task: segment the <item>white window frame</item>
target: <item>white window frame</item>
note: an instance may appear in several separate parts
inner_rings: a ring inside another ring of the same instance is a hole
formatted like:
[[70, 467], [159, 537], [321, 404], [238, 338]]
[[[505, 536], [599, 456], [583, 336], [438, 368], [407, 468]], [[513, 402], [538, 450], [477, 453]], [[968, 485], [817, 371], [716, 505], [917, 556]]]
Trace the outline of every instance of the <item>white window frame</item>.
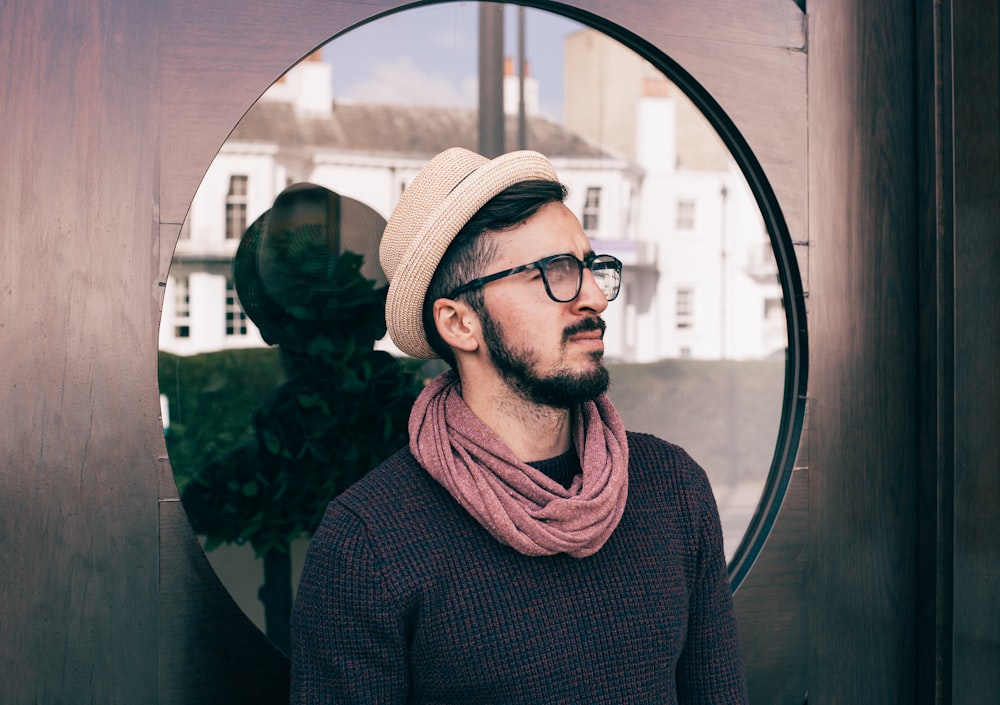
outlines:
[[686, 286], [676, 288], [675, 303], [675, 324], [677, 329], [690, 331], [694, 328], [695, 320], [695, 288]]
[[245, 337], [248, 333], [248, 329], [247, 316], [238, 299], [234, 279], [227, 276], [226, 281], [225, 334], [227, 338]]
[[234, 174], [230, 176], [228, 195], [226, 196], [225, 207], [226, 239], [233, 240], [240, 240], [247, 227], [247, 206], [248, 176], [243, 174]]
[[587, 188], [582, 214], [581, 221], [583, 229], [587, 232], [594, 232], [598, 230], [600, 225], [600, 215], [601, 187], [597, 186], [592, 186]]
[[684, 198], [677, 200], [676, 205], [675, 226], [677, 230], [686, 231], [694, 231], [696, 224], [696, 199]]
[[184, 339], [190, 339], [191, 333], [190, 279], [186, 276], [174, 277], [174, 321], [173, 330], [175, 338]]

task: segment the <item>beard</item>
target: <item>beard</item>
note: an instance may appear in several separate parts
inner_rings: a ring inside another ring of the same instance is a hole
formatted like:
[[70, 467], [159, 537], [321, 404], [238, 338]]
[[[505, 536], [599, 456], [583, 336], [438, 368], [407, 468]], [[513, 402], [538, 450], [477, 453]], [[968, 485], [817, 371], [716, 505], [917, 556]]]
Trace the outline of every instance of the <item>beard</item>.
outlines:
[[[508, 344], [501, 328], [484, 308], [479, 313], [485, 342], [493, 360], [503, 380], [524, 399], [533, 403], [559, 409], [568, 409], [594, 399], [605, 392], [609, 385], [609, 374], [603, 363], [603, 353], [593, 352], [594, 366], [582, 371], [561, 369], [543, 376], [535, 370], [536, 357], [529, 351], [514, 348]], [[605, 325], [602, 319], [595, 317], [583, 320], [563, 330], [562, 343], [563, 349], [572, 335], [589, 330], [604, 330]]]

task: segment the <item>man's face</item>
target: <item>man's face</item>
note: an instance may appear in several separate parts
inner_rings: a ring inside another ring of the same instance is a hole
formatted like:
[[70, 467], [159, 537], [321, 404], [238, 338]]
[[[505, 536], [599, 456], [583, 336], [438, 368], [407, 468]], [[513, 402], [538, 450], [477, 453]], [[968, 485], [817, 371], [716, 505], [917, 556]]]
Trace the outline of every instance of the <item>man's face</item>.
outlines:
[[[485, 343], [498, 372], [506, 383], [523, 398], [535, 403], [558, 408], [567, 408], [596, 397], [608, 388], [609, 376], [603, 364], [603, 320], [599, 317], [609, 304], [588, 269], [584, 270], [580, 294], [572, 302], [556, 302], [549, 297], [537, 267], [491, 283], [484, 289], [485, 309], [480, 317]], [[525, 264], [554, 254], [569, 253], [581, 259], [590, 251], [590, 244], [577, 219], [563, 203], [549, 203], [518, 228], [497, 235], [501, 240], [500, 253], [485, 274]]]

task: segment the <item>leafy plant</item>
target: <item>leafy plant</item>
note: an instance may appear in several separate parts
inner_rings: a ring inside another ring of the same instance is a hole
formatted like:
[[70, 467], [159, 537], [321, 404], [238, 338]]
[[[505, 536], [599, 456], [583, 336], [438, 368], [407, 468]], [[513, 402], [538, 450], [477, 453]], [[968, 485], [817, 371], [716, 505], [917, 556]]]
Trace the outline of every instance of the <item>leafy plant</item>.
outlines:
[[[249, 544], [264, 561], [265, 581], [259, 593], [265, 608], [268, 637], [287, 650], [291, 591], [290, 545], [297, 537], [314, 533], [329, 502], [390, 454], [406, 444], [409, 411], [421, 386], [412, 366], [407, 367], [386, 352], [373, 350], [374, 342], [385, 334], [384, 310], [386, 287], [377, 288], [360, 273], [361, 256], [343, 252], [330, 271], [329, 286], [299, 289], [282, 317], [271, 322], [265, 338], [279, 341], [277, 357], [272, 350], [229, 351], [204, 355], [193, 361], [161, 356], [161, 389], [170, 396], [169, 381], [183, 389], [177, 401], [171, 401], [171, 419], [177, 404], [178, 423], [172, 423], [167, 440], [183, 503], [195, 532], [206, 536], [206, 551], [225, 543]], [[173, 364], [177, 372], [172, 381], [168, 370]], [[248, 400], [256, 394], [256, 403], [248, 408]]]

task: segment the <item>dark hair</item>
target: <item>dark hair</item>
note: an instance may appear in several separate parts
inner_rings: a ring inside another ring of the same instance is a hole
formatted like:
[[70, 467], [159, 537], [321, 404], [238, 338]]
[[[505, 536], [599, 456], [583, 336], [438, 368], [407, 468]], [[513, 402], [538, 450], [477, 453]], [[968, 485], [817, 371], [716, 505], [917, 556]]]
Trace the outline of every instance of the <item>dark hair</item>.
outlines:
[[[456, 363], [453, 351], [440, 337], [433, 319], [433, 304], [439, 298], [445, 297], [452, 291], [463, 284], [482, 275], [484, 270], [496, 256], [498, 243], [490, 234], [514, 228], [533, 216], [544, 204], [564, 201], [567, 195], [567, 188], [560, 181], [532, 180], [518, 183], [504, 190], [485, 204], [461, 229], [447, 249], [433, 276], [424, 300], [422, 315], [424, 331], [430, 346], [440, 357], [454, 367]], [[462, 294], [472, 309], [481, 316], [484, 309], [483, 289], [474, 289]]]

